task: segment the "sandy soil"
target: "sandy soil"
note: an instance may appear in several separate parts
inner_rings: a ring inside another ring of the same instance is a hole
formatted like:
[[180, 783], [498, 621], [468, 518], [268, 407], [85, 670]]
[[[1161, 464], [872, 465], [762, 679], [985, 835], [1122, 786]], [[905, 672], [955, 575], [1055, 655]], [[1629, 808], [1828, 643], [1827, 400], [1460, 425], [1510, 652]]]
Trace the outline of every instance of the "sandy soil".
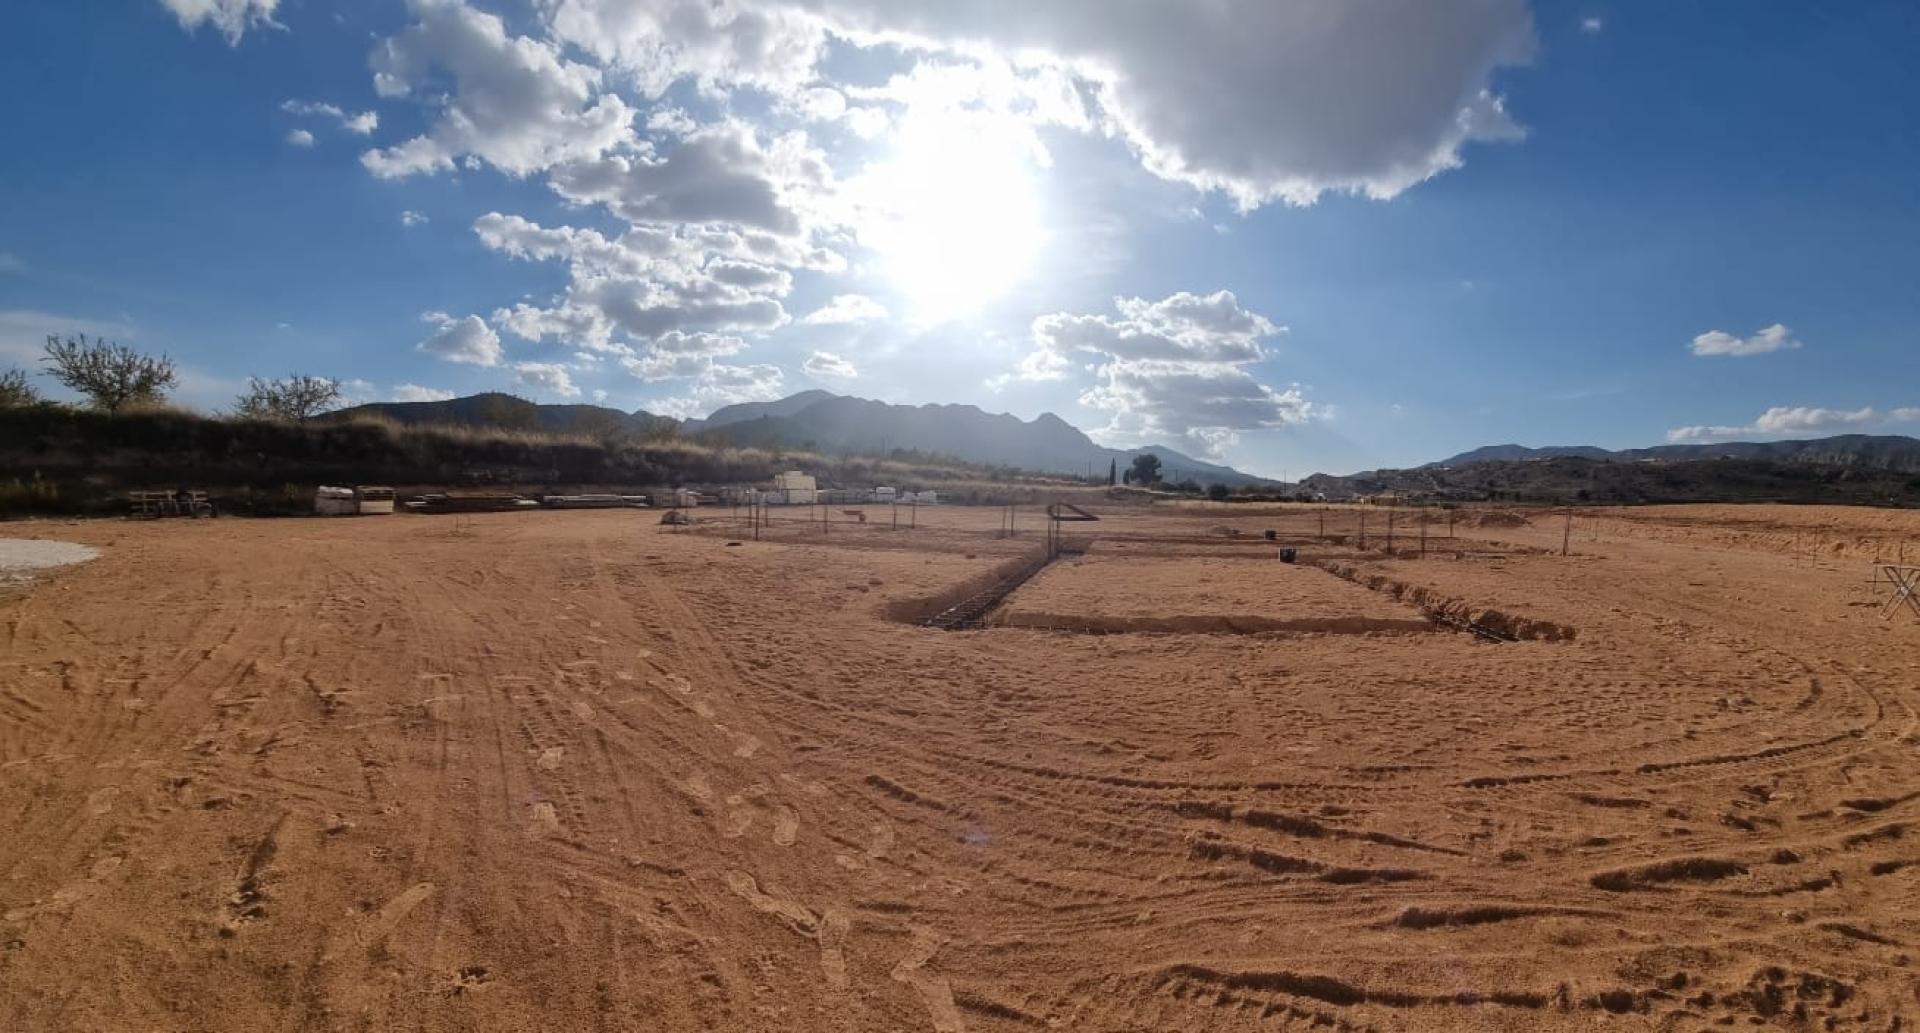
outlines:
[[[35, 532], [99, 547], [102, 555], [0, 599], [0, 1030], [1070, 1030], [1911, 1028], [1920, 1011], [1911, 953], [1920, 942], [1920, 621], [1879, 619], [1866, 560], [1781, 541], [1920, 539], [1920, 516], [1837, 510], [1701, 507], [1582, 515], [1565, 559], [1554, 521], [1435, 537], [1426, 558], [1315, 543], [1316, 511], [1115, 511], [1072, 531], [1095, 547], [1015, 591], [997, 615], [1419, 618], [1436, 599], [1578, 632], [1570, 638], [1493, 643], [1449, 631], [1393, 633], [1346, 627], [1098, 634], [1003, 627], [949, 634], [897, 621], [990, 583], [1041, 540], [1032, 511], [1002, 540], [994, 509], [920, 511], [915, 531], [777, 521], [760, 542], [729, 527], [659, 528], [649, 514], [601, 511], [438, 517], [40, 525]], [[1280, 570], [1266, 528], [1312, 564]]]

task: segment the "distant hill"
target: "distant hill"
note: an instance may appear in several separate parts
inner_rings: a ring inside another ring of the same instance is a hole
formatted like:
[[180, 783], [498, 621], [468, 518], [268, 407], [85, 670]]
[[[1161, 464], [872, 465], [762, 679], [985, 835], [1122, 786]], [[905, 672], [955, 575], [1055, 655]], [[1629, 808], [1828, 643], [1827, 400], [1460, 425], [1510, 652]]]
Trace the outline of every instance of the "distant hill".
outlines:
[[656, 431], [677, 424], [673, 419], [640, 411], [629, 413], [608, 407], [583, 404], [541, 404], [495, 391], [441, 401], [368, 403], [330, 413], [321, 419], [346, 420], [361, 415], [376, 415], [406, 425], [467, 425], [543, 431], [550, 433], [602, 433], [609, 430]]
[[1428, 500], [1611, 503], [1710, 501], [1828, 502], [1909, 506], [1920, 505], [1920, 440], [1901, 436], [1843, 435], [1814, 440], [1676, 445], [1614, 451], [1583, 446], [1536, 448], [1513, 445], [1489, 446], [1413, 469], [1367, 471], [1343, 477], [1316, 474], [1302, 481], [1302, 489], [1334, 499], [1394, 492]]
[[1259, 485], [1273, 482], [1157, 445], [1134, 449], [1109, 449], [1096, 444], [1084, 433], [1050, 412], [1027, 422], [1008, 414], [990, 414], [975, 406], [947, 404], [899, 405], [811, 390], [776, 402], [727, 406], [704, 421], [690, 421], [689, 431], [702, 438], [746, 445], [779, 445], [838, 453], [889, 454], [897, 450], [949, 456], [968, 462], [1102, 478], [1112, 462], [1125, 469], [1137, 453], [1151, 453], [1161, 459], [1163, 477], [1174, 482], [1190, 478], [1202, 484]]
[[1525, 461], [1568, 457], [1621, 462], [1726, 459], [1764, 460], [1864, 467], [1904, 472], [1920, 472], [1920, 439], [1905, 436], [1852, 434], [1805, 440], [1667, 445], [1625, 450], [1610, 450], [1589, 446], [1553, 446], [1534, 448], [1513, 444], [1481, 447], [1420, 468], [1459, 467], [1477, 463]]
[[1137, 453], [1148, 452], [1161, 459], [1163, 477], [1170, 481], [1194, 480], [1202, 484], [1269, 485], [1273, 482], [1157, 445], [1134, 449], [1107, 449], [1050, 412], [1028, 422], [1008, 414], [991, 414], [971, 405], [898, 405], [811, 389], [776, 401], [727, 405], [704, 419], [678, 421], [640, 411], [631, 413], [600, 406], [539, 404], [501, 393], [488, 393], [436, 402], [372, 403], [329, 414], [328, 419], [349, 419], [358, 414], [374, 414], [406, 424], [497, 426], [554, 432], [599, 434], [613, 429], [652, 434], [671, 427], [683, 436], [714, 443], [798, 449], [844, 455], [884, 455], [900, 451], [948, 457], [969, 463], [1047, 473], [1103, 477], [1112, 462], [1125, 469]]
[[1483, 446], [1422, 467], [1456, 467], [1480, 462], [1515, 461], [1572, 456], [1593, 459], [1605, 459], [1614, 457], [1608, 450], [1592, 446], [1548, 446], [1536, 448], [1513, 444]]

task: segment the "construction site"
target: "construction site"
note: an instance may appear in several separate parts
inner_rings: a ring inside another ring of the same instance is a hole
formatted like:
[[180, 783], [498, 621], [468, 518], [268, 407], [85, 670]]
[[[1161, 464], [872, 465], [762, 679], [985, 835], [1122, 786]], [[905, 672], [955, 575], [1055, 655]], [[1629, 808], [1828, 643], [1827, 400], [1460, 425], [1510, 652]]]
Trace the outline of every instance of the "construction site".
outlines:
[[1532, 510], [1119, 503], [1091, 490], [1019, 507], [738, 499], [662, 514], [618, 508], [355, 519], [32, 522], [11, 535], [87, 547], [0, 586], [0, 1028], [243, 1030], [1496, 1030], [1911, 1029], [1920, 1007], [1911, 953], [1920, 943], [1920, 601], [1908, 555], [1920, 513], [1835, 507], [1718, 505]]

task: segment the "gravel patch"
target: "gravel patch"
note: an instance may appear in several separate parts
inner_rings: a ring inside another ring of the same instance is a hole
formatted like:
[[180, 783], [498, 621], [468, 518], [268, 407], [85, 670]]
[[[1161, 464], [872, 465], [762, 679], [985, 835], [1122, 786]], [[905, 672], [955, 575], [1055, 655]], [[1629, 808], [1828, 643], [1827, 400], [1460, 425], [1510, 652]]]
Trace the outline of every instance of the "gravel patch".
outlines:
[[0, 583], [24, 581], [35, 571], [84, 562], [95, 558], [100, 554], [94, 548], [74, 543], [60, 541], [0, 538]]

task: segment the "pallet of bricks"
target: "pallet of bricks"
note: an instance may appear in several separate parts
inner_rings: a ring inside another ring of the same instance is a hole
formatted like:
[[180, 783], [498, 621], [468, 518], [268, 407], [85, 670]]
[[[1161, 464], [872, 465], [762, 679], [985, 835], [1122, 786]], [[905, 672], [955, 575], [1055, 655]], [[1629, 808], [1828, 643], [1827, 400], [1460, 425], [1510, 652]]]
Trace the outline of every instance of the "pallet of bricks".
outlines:
[[216, 513], [205, 491], [194, 490], [176, 491], [136, 491], [129, 494], [131, 510], [129, 515], [136, 519], [153, 519], [182, 516], [200, 518], [212, 517]]

